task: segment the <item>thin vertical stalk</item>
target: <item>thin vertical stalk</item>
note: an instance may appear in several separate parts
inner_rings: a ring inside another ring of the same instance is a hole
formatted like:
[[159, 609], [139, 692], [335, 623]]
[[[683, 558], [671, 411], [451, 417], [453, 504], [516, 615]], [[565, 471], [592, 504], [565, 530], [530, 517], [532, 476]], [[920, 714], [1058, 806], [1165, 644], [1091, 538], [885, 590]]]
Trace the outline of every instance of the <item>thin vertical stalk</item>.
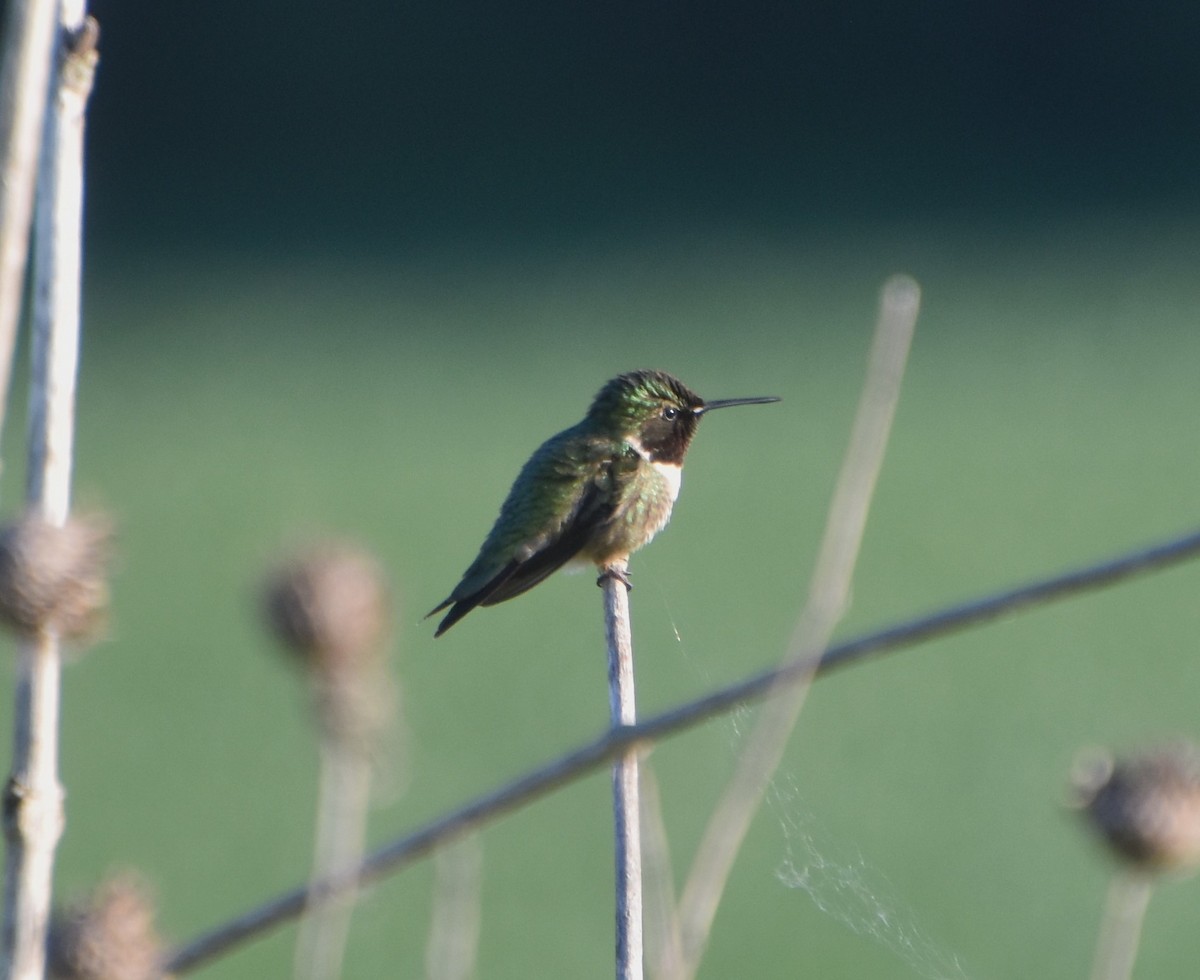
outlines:
[[322, 737], [320, 751], [319, 799], [312, 879], [314, 883], [311, 910], [302, 922], [295, 955], [294, 976], [302, 980], [334, 980], [341, 975], [344, 955], [357, 894], [351, 890], [329, 895], [321, 889], [320, 882], [348, 872], [360, 863], [365, 845], [367, 815], [370, 797], [371, 761], [361, 746], [328, 731]]
[[[83, 133], [84, 115], [96, 58], [94, 20], [83, 32], [83, 6], [73, 1], [62, 5], [61, 28], [72, 41], [59, 64], [42, 150], [35, 218], [32, 368], [26, 504], [30, 513], [51, 524], [64, 525], [69, 512], [80, 306]], [[45, 966], [45, 938], [50, 912], [54, 855], [63, 827], [63, 791], [57, 777], [60, 658], [58, 637], [53, 630], [43, 629], [18, 644], [13, 768], [5, 793], [5, 816], [4, 921], [0, 944], [0, 980], [42, 980]]]
[[[616, 980], [641, 980], [643, 975], [642, 884], [637, 749], [630, 749], [614, 762], [612, 773], [615, 855], [616, 922]], [[633, 725], [636, 721], [633, 657], [627, 585], [624, 580], [627, 565], [620, 563], [603, 579], [611, 722], [613, 727]]]
[[1103, 921], [1100, 931], [1090, 980], [1129, 980], [1132, 976], [1144, 918], [1152, 890], [1152, 879], [1149, 874], [1135, 870], [1121, 870], [1115, 873], [1109, 887]]
[[90, 18], [84, 28], [81, 5], [78, 19], [68, 19], [68, 3], [64, 3], [62, 28], [71, 45], [62, 59], [46, 128], [35, 218], [33, 324], [29, 434], [29, 464], [25, 497], [29, 510], [51, 524], [64, 524], [69, 512], [81, 306], [84, 118], [94, 70], [98, 29]]
[[482, 878], [482, 847], [479, 836], [472, 834], [437, 852], [435, 859], [435, 881], [430, 933], [426, 953], [426, 980], [470, 980], [475, 970], [480, 930]]
[[3, 155], [0, 165], [0, 431], [3, 427], [16, 335], [20, 318], [28, 256], [39, 153], [43, 138], [55, 34], [56, 0], [9, 0], [4, 18], [0, 67], [0, 145]]
[[5, 833], [4, 920], [0, 958], [0, 977], [4, 980], [41, 980], [44, 972], [44, 947], [50, 912], [54, 853], [63, 828], [63, 790], [57, 779], [57, 740], [60, 661], [56, 636], [44, 631], [35, 637], [22, 640], [18, 648], [14, 723], [13, 768], [5, 793]]
[[328, 540], [289, 558], [270, 573], [261, 598], [266, 621], [279, 643], [303, 667], [313, 703], [313, 718], [319, 739], [319, 777], [313, 863], [306, 912], [296, 943], [293, 974], [298, 980], [335, 980], [340, 975], [356, 894], [327, 885], [360, 863], [366, 835], [374, 757], [394, 709], [393, 690], [382, 658], [390, 614], [390, 599], [381, 569], [372, 556], [348, 542]]

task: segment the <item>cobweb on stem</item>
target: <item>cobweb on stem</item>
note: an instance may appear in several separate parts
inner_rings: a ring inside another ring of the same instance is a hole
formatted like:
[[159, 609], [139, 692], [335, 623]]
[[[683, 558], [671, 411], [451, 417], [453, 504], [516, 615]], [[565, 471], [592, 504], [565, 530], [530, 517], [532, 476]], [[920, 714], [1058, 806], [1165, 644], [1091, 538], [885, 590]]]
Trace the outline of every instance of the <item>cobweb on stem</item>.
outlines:
[[854, 933], [878, 943], [926, 980], [968, 980], [969, 976], [959, 956], [928, 934], [918, 921], [914, 910], [898, 895], [884, 873], [857, 851], [848, 851], [836, 842], [799, 803], [800, 791], [791, 778], [778, 773], [767, 795], [772, 810], [777, 817], [785, 840], [785, 855], [775, 875], [786, 888], [805, 892], [820, 911]]

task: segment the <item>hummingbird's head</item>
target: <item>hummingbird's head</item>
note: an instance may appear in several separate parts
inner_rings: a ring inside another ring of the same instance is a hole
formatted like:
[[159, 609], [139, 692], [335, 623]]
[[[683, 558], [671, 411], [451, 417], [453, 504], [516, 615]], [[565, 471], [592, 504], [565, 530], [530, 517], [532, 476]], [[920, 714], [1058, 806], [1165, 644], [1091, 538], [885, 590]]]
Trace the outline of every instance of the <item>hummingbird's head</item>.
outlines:
[[658, 370], [640, 370], [621, 375], [607, 382], [597, 394], [588, 412], [587, 421], [617, 438], [630, 442], [644, 456], [654, 462], [681, 464], [703, 414], [712, 409], [738, 404], [778, 401], [775, 397], [725, 400], [707, 403], [674, 376]]

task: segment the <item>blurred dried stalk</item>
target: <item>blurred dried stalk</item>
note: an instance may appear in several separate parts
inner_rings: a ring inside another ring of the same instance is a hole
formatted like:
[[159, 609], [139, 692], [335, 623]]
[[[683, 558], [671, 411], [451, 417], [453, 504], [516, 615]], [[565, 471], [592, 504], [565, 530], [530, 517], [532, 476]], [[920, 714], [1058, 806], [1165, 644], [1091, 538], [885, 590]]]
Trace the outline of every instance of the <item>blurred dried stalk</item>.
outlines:
[[268, 624], [283, 647], [294, 655], [309, 674], [317, 720], [327, 735], [368, 753], [392, 716], [395, 698], [383, 663], [390, 620], [390, 600], [381, 567], [367, 552], [344, 542], [325, 542], [283, 562], [269, 577], [264, 593], [264, 608]]
[[266, 619], [276, 636], [305, 668], [314, 699], [315, 714], [321, 735], [318, 804], [308, 915], [298, 936], [294, 975], [305, 980], [332, 980], [340, 975], [354, 899], [353, 893], [331, 894], [321, 883], [357, 865], [362, 860], [370, 795], [372, 757], [394, 716], [397, 701], [384, 656], [389, 632], [390, 600], [381, 567], [367, 552], [345, 542], [325, 542], [283, 562], [270, 576], [263, 596]]
[[1114, 874], [1109, 890], [1093, 963], [1092, 980], [1125, 980], [1132, 976], [1142, 926], [1154, 882], [1162, 873], [1193, 872], [1200, 866], [1200, 747], [1182, 740], [1118, 760], [1106, 752], [1089, 752], [1076, 762], [1072, 775], [1073, 804], [1082, 812], [1091, 827], [1122, 865]]
[[113, 877], [99, 886], [88, 899], [74, 904], [55, 919], [51, 926], [48, 949], [48, 968], [50, 980], [158, 980], [162, 976], [159, 966], [163, 946], [155, 928], [155, 909], [148, 887], [138, 876], [127, 872]]
[[684, 968], [684, 959], [671, 861], [669, 838], [663, 814], [660, 789], [652, 766], [643, 758], [640, 776], [641, 825], [643, 832], [643, 861], [646, 897], [646, 949], [650, 976], [657, 978], [677, 976]]
[[1105, 753], [1084, 758], [1075, 767], [1072, 781], [1077, 803], [1091, 826], [1119, 859], [1147, 872], [1193, 871], [1200, 866], [1200, 748], [1183, 740], [1119, 760]]
[[478, 835], [472, 834], [439, 851], [436, 857], [433, 906], [430, 931], [425, 960], [427, 980], [469, 980], [474, 974], [481, 921], [482, 863], [482, 846]]

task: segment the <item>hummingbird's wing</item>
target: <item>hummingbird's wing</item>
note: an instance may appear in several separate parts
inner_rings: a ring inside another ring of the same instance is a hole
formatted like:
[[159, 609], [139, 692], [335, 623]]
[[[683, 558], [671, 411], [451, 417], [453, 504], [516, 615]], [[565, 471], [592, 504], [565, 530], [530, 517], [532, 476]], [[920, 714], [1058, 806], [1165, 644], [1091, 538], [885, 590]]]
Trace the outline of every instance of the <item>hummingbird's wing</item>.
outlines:
[[[582, 551], [596, 527], [611, 517], [614, 507], [613, 495], [608, 491], [608, 465], [600, 459], [590, 466], [574, 452], [564, 452], [551, 440], [523, 469], [502, 508], [500, 516], [476, 560], [451, 595], [429, 614], [451, 607], [434, 634], [439, 636], [477, 606], [489, 606], [510, 599], [532, 588]], [[546, 515], [546, 510], [565, 515], [559, 522]], [[567, 446], [578, 451], [578, 444]]]
[[570, 519], [565, 523], [557, 536], [523, 560], [514, 558], [491, 583], [486, 596], [480, 599], [478, 605], [489, 606], [517, 596], [534, 587], [577, 555], [583, 549], [596, 526], [610, 518], [613, 508], [611, 495], [602, 492], [595, 482], [589, 482]]

